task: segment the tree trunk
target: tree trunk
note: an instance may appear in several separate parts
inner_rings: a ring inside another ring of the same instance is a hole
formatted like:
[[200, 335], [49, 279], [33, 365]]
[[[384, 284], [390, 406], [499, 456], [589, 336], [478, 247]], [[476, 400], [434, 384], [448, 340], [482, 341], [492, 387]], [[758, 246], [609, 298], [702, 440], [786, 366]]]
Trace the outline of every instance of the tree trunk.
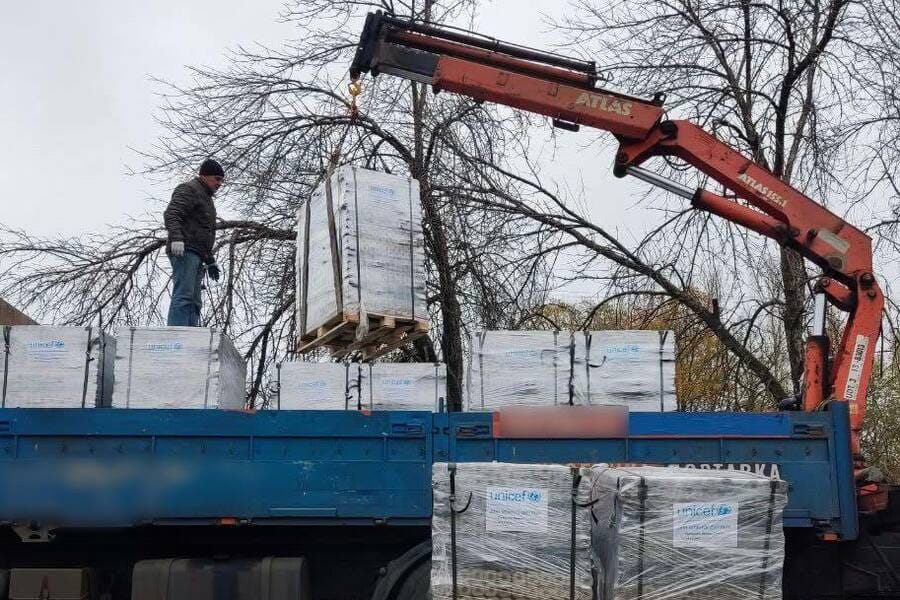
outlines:
[[424, 119], [427, 94], [426, 87], [413, 83], [414, 162], [410, 173], [419, 181], [420, 185], [424, 223], [426, 228], [426, 239], [433, 266], [438, 276], [439, 298], [443, 328], [441, 336], [441, 344], [443, 359], [447, 369], [447, 405], [450, 411], [462, 410], [462, 386], [463, 366], [461, 332], [461, 311], [458, 299], [455, 279], [452, 269], [444, 224], [430, 187], [428, 168], [424, 158], [425, 136]]

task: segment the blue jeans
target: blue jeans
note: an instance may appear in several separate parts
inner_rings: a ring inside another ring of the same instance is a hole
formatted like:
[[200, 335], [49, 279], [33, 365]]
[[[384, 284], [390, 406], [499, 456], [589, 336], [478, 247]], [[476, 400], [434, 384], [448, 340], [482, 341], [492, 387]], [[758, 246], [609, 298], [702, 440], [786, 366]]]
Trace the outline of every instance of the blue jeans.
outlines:
[[169, 256], [173, 271], [173, 288], [167, 322], [167, 326], [191, 326], [196, 327], [200, 325], [200, 314], [202, 303], [201, 292], [204, 267], [199, 254], [186, 250], [182, 257]]

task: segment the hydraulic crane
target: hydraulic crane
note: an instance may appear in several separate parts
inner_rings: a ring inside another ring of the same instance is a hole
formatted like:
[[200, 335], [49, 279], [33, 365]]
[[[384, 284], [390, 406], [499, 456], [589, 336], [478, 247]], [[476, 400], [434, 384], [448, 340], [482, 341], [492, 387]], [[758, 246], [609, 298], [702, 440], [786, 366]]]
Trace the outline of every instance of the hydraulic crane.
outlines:
[[[865, 414], [867, 388], [880, 326], [884, 299], [873, 271], [871, 238], [750, 159], [688, 120], [664, 120], [663, 94], [647, 100], [600, 88], [596, 63], [539, 51], [467, 32], [401, 19], [379, 12], [369, 13], [350, 71], [355, 84], [362, 73], [389, 74], [431, 85], [435, 92], [447, 91], [548, 116], [558, 128], [576, 130], [583, 125], [611, 132], [620, 143], [613, 171], [618, 178], [630, 175], [689, 200], [693, 206], [753, 230], [802, 255], [823, 270], [815, 286], [816, 298], [813, 330], [807, 341], [801, 401], [804, 411], [823, 410], [832, 402], [848, 402], [853, 450], [859, 471], [863, 465], [859, 450], [860, 431]], [[640, 166], [655, 155], [680, 158], [725, 187], [734, 197], [721, 196], [703, 188], [692, 189]], [[826, 301], [848, 314], [842, 337], [833, 356], [824, 329]], [[876, 488], [862, 485], [861, 495], [871, 495]]]

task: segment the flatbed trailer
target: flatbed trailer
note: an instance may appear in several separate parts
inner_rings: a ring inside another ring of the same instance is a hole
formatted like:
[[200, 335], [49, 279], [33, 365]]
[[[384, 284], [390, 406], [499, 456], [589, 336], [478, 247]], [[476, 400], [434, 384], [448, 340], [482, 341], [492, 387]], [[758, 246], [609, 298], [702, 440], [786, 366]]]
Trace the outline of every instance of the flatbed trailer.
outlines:
[[[865, 540], [866, 564], [848, 573], [858, 591], [897, 593], [900, 587], [891, 572], [900, 562], [900, 547], [891, 533], [871, 535], [865, 519], [858, 519], [846, 403], [821, 412], [736, 413], [632, 413], [622, 434], [595, 438], [520, 438], [500, 436], [492, 413], [285, 411], [0, 409], [0, 568], [77, 566], [92, 568], [113, 598], [130, 597], [130, 571], [138, 560], [166, 557], [304, 556], [310, 563], [315, 598], [396, 598], [404, 579], [427, 571], [431, 508], [431, 469], [434, 462], [633, 463], [750, 470], [781, 476], [790, 486], [784, 522], [788, 540], [785, 589], [789, 597], [823, 597], [830, 590], [842, 598], [848, 586], [846, 561], [858, 560], [860, 540]], [[384, 595], [385, 580], [393, 580], [395, 592]]]

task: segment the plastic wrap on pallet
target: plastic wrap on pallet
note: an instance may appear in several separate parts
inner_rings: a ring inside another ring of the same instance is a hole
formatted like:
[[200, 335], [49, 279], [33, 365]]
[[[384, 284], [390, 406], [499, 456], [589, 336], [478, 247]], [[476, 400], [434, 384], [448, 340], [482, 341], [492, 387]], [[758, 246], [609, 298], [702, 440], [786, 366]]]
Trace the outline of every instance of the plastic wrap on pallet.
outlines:
[[[581, 505], [587, 504], [590, 492], [589, 477], [581, 477], [582, 470], [556, 465], [537, 465], [494, 463], [457, 463], [455, 473], [455, 518], [456, 537], [455, 550], [451, 533], [451, 472], [447, 463], [434, 463], [432, 478], [433, 495], [431, 587], [434, 600], [453, 599], [453, 568], [455, 563], [457, 578], [457, 599], [462, 600], [486, 598], [507, 598], [517, 600], [590, 600], [592, 596], [589, 508], [573, 504], [573, 483], [576, 487], [576, 502]], [[575, 595], [570, 597], [570, 587], [574, 583]]]
[[119, 408], [211, 408], [242, 409], [245, 405], [246, 364], [228, 337], [215, 328], [185, 327], [134, 328], [121, 328], [117, 331], [116, 378], [112, 406]]
[[0, 379], [2, 386], [0, 393], [0, 405], [9, 408], [88, 408], [109, 406], [113, 388], [115, 339], [96, 328], [23, 325], [3, 327], [4, 356], [0, 362]]
[[576, 332], [573, 336], [574, 341], [572, 389], [576, 404], [609, 405], [625, 405], [633, 412], [672, 411], [677, 409], [675, 386], [675, 336], [673, 331], [640, 330]]
[[467, 396], [467, 409], [471, 411], [489, 411], [505, 406], [515, 405], [548, 406], [569, 404], [571, 334], [567, 332], [545, 331], [478, 331], [470, 338], [470, 349], [466, 380]]
[[[352, 167], [344, 167], [335, 171], [330, 180], [338, 262], [343, 312], [357, 315], [365, 313], [408, 319], [428, 320], [425, 302], [425, 266], [419, 185], [415, 179]], [[297, 319], [303, 333], [314, 333], [319, 327], [341, 318], [334, 279], [335, 273], [328, 217], [326, 186], [323, 182], [298, 211], [297, 293]]]
[[593, 549], [598, 576], [599, 600], [659, 600], [780, 599], [784, 544], [782, 515], [786, 502], [787, 485], [783, 481], [740, 471], [711, 471], [657, 467], [615, 468], [599, 465], [592, 468]]
[[442, 399], [446, 402], [446, 366], [439, 363], [365, 363], [359, 365], [360, 375], [360, 408], [372, 410], [406, 410], [439, 411]]
[[348, 408], [349, 365], [345, 363], [291, 362], [283, 362], [278, 367], [278, 394], [276, 408], [280, 410], [343, 410]]

